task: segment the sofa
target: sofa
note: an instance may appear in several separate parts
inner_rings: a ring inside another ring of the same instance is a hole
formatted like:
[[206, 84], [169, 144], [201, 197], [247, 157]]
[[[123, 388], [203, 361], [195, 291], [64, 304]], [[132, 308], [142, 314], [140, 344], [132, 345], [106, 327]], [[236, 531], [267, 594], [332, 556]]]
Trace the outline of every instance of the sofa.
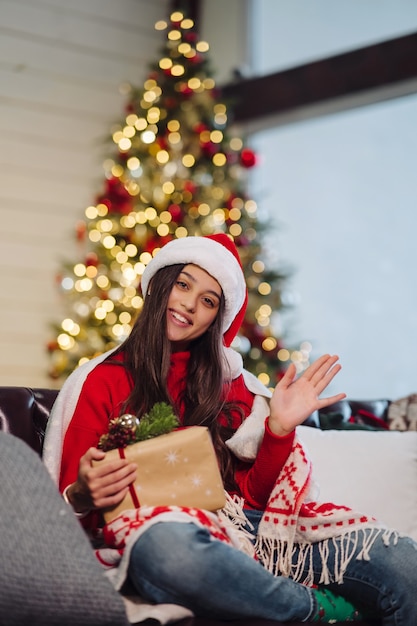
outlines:
[[[322, 490], [320, 499], [345, 504], [372, 514], [380, 519], [417, 539], [417, 432], [395, 432], [387, 429], [390, 402], [386, 399], [368, 402], [343, 400], [322, 412], [311, 415], [298, 430], [301, 437], [309, 451], [316, 469], [316, 479]], [[41, 457], [43, 440], [50, 410], [57, 394], [57, 390], [17, 387], [0, 387], [0, 429], [23, 441]], [[181, 626], [216, 626], [229, 623], [193, 618], [182, 620]], [[265, 620], [242, 620], [239, 626], [279, 626], [279, 622], [269, 622]], [[326, 429], [321, 428], [325, 422]], [[370, 622], [362, 622], [363, 626]]]

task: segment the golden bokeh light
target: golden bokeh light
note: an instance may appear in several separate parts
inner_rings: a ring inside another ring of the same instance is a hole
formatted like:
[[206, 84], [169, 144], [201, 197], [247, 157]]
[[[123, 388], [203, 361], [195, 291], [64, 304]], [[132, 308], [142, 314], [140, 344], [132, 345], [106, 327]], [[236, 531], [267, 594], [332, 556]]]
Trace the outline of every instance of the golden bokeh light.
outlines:
[[136, 156], [134, 157], [130, 157], [127, 162], [127, 166], [129, 170], [133, 171], [138, 169], [140, 166], [140, 161]]
[[229, 230], [230, 234], [234, 237], [239, 237], [242, 233], [242, 228], [240, 224], [235, 223], [235, 224], [230, 225]]
[[261, 282], [258, 287], [258, 291], [262, 296], [269, 295], [271, 292], [271, 286], [269, 283], [265, 282]]
[[257, 377], [258, 379], [263, 385], [268, 386], [270, 382], [270, 376], [266, 373], [265, 372], [261, 372]]
[[223, 209], [216, 209], [213, 213], [213, 220], [216, 225], [221, 226], [225, 221], [225, 213]]
[[277, 356], [280, 361], [285, 362], [289, 360], [290, 358], [290, 352], [286, 349], [283, 348], [279, 350]]
[[193, 28], [194, 24], [194, 22], [192, 19], [188, 18], [187, 19], [183, 19], [181, 22], [181, 27], [186, 30], [189, 29]]
[[91, 279], [87, 278], [82, 278], [84, 279], [79, 280], [74, 283], [74, 287], [76, 291], [81, 292], [87, 292], [91, 290], [93, 286], [93, 283]]
[[172, 216], [170, 212], [168, 211], [162, 211], [159, 216], [161, 223], [169, 224], [172, 220]]
[[257, 260], [253, 262], [252, 266], [252, 270], [256, 273], [263, 273], [265, 269], [265, 265], [264, 265], [263, 261]]
[[240, 209], [236, 208], [232, 208], [229, 212], [229, 219], [231, 219], [233, 221], [239, 221], [241, 218], [241, 214], [242, 216]]
[[111, 235], [107, 235], [102, 239], [102, 243], [105, 248], [110, 249], [114, 247], [116, 243], [116, 242], [115, 238]]
[[128, 126], [125, 126], [123, 130], [123, 133], [125, 137], [132, 138], [136, 133], [136, 129], [132, 126]]
[[175, 186], [173, 182], [171, 181], [166, 181], [162, 186], [163, 192], [167, 195], [168, 195], [172, 194], [175, 190]]
[[98, 276], [96, 282], [99, 288], [103, 290], [107, 290], [110, 286], [110, 282], [107, 276], [103, 275], [99, 275], [101, 276]]
[[126, 137], [124, 137], [118, 142], [118, 146], [120, 150], [124, 152], [129, 150], [131, 148], [132, 144], [130, 139]]
[[201, 216], [205, 216], [209, 215], [210, 211], [210, 206], [206, 203], [201, 203], [198, 207], [198, 212]]
[[126, 124], [130, 126], [134, 126], [138, 118], [138, 116], [134, 113], [130, 113], [130, 114], [126, 116]]
[[266, 337], [262, 343], [262, 348], [266, 351], [270, 351], [274, 350], [277, 346], [277, 342], [275, 338], [273, 337]]
[[123, 139], [123, 135], [124, 137], [122, 130], [117, 130], [117, 131], [113, 133], [112, 138], [115, 144], [118, 144], [121, 139]]
[[117, 178], [121, 177], [123, 174], [124, 170], [121, 164], [116, 164], [112, 167], [111, 171], [112, 175]]
[[143, 96], [144, 100], [149, 103], [150, 103], [154, 102], [157, 96], [156, 95], [154, 91], [148, 91], [143, 94]]
[[227, 115], [225, 114], [217, 114], [214, 116], [214, 120], [217, 125], [222, 126], [226, 124], [227, 122]]
[[152, 259], [152, 255], [148, 252], [143, 252], [140, 256], [139, 258], [141, 263], [142, 263], [146, 266], [150, 261]]
[[159, 150], [156, 155], [156, 159], [161, 165], [165, 165], [169, 160], [169, 153], [165, 150]]
[[203, 84], [206, 90], [210, 90], [214, 89], [215, 85], [215, 82], [213, 78], [206, 78], [203, 82]]
[[85, 209], [85, 214], [88, 219], [93, 220], [98, 216], [98, 211], [96, 206], [90, 206]]
[[159, 236], [164, 237], [168, 235], [169, 233], [169, 227], [167, 224], [161, 223], [157, 226], [157, 232]]
[[149, 123], [154, 124], [158, 123], [160, 119], [160, 109], [157, 107], [153, 107], [149, 109], [147, 116]]
[[148, 125], [148, 123], [146, 119], [142, 117], [137, 119], [134, 125], [135, 127], [138, 131], [142, 131], [146, 129]]
[[171, 144], [175, 145], [181, 142], [181, 135], [177, 132], [170, 132], [170, 133], [168, 136], [168, 140]]
[[96, 229], [92, 229], [89, 233], [89, 238], [92, 243], [96, 243], [100, 241], [101, 239], [101, 232]]
[[172, 41], [177, 41], [181, 39], [181, 32], [178, 30], [171, 30], [168, 34], [168, 39]]
[[172, 75], [176, 77], [182, 76], [185, 72], [185, 68], [184, 67], [182, 64], [176, 64], [172, 66], [171, 71]]
[[137, 246], [131, 243], [130, 243], [126, 245], [125, 250], [125, 251], [129, 258], [130, 257], [134, 257], [137, 255], [138, 251]]
[[239, 138], [232, 138], [229, 144], [231, 149], [235, 151], [239, 151], [242, 149], [243, 145], [243, 141]]
[[222, 153], [218, 153], [213, 156], [212, 161], [215, 166], [221, 167], [225, 165], [226, 161], [227, 160], [225, 155]]
[[75, 340], [67, 334], [63, 333], [57, 336], [57, 342], [60, 348], [65, 351], [73, 348], [75, 344]]
[[127, 311], [122, 311], [119, 316], [119, 320], [122, 325], [127, 324], [128, 324], [131, 322], [132, 318], [131, 314]]
[[145, 215], [147, 220], [150, 221], [156, 218], [157, 216], [157, 212], [155, 208], [151, 206], [149, 207], [147, 207], [145, 211]]
[[187, 154], [183, 156], [182, 161], [183, 165], [188, 168], [192, 167], [195, 163], [195, 159], [193, 155], [191, 154]]
[[169, 58], [163, 58], [159, 61], [159, 65], [161, 69], [166, 70], [170, 69], [172, 67], [173, 63], [171, 59]]
[[92, 265], [91, 265], [86, 268], [86, 276], [91, 279], [95, 278], [97, 275], [98, 271], [96, 267]]
[[196, 44], [196, 48], [198, 52], [204, 53], [208, 51], [209, 50], [209, 46], [208, 42], [204, 41], [200, 41]]
[[189, 79], [187, 84], [190, 89], [195, 90], [199, 89], [201, 85], [201, 81], [198, 77], [194, 77], [190, 79]]
[[150, 144], [154, 142], [156, 137], [154, 132], [148, 129], [141, 133], [141, 140], [146, 144]]
[[85, 275], [86, 271], [86, 267], [85, 265], [80, 263], [75, 265], [73, 270], [75, 275], [78, 277], [81, 277]]
[[180, 128], [180, 123], [178, 120], [174, 119], [172, 120], [171, 120], [167, 123], [167, 127], [170, 132], [177, 132]]
[[221, 143], [223, 139], [223, 133], [219, 130], [215, 130], [210, 133], [210, 140], [214, 143]]
[[179, 44], [178, 48], [178, 52], [185, 55], [191, 51], [191, 45], [187, 43], [183, 42], [184, 43]]
[[216, 103], [213, 108], [214, 113], [217, 114], [225, 114], [227, 110], [226, 105], [223, 103]]

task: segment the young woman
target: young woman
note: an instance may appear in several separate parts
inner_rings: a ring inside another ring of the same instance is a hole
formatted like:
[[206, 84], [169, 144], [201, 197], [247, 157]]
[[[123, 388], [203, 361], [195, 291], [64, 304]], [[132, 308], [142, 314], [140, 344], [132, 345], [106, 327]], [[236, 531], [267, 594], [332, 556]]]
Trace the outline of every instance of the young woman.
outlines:
[[313, 502], [310, 464], [294, 429], [316, 410], [346, 397], [344, 393], [321, 399], [321, 395], [340, 369], [337, 356], [323, 355], [296, 380], [294, 365], [290, 366], [272, 394], [242, 367], [241, 357], [229, 347], [244, 318], [248, 294], [237, 250], [230, 238], [223, 234], [206, 237], [190, 237], [170, 242], [160, 250], [146, 268], [142, 278], [144, 305], [128, 339], [117, 349], [77, 369], [66, 382], [58, 398], [49, 423], [44, 452], [45, 463], [85, 528], [95, 537], [100, 526], [100, 510], [121, 502], [136, 477], [137, 465], [121, 459], [104, 466], [92, 466], [106, 455], [96, 447], [101, 435], [107, 432], [109, 420], [127, 412], [140, 416], [162, 401], [172, 404], [183, 426], [206, 425], [211, 432], [229, 501], [221, 515], [177, 507], [128, 511], [105, 526], [102, 534], [108, 551], [98, 550], [100, 560], [113, 568], [113, 582], [119, 589], [127, 582], [142, 598], [153, 604], [169, 604], [187, 608], [197, 615], [221, 619], [255, 617], [286, 621], [330, 621], [336, 617], [354, 620], [359, 615], [350, 602], [381, 616], [384, 626], [414, 626], [417, 622], [417, 607], [414, 597], [417, 581], [417, 547], [414, 542], [380, 526], [375, 520], [340, 506]]

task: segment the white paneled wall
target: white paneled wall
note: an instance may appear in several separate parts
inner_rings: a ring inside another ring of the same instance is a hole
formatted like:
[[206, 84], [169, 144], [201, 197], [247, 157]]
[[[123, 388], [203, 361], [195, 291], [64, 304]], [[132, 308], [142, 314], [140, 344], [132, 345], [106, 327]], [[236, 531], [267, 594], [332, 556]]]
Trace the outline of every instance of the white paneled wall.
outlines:
[[102, 162], [109, 148], [103, 141], [109, 133], [112, 123], [121, 119], [124, 101], [118, 89], [124, 81], [141, 84], [152, 62], [156, 60], [164, 35], [154, 30], [154, 22], [168, 17], [169, 0], [56, 0], [0, 0], [0, 385], [52, 386], [47, 376], [48, 360], [45, 347], [49, 338], [48, 323], [61, 320], [61, 304], [54, 280], [63, 259], [73, 261], [78, 258], [73, 235], [76, 223], [102, 186]]

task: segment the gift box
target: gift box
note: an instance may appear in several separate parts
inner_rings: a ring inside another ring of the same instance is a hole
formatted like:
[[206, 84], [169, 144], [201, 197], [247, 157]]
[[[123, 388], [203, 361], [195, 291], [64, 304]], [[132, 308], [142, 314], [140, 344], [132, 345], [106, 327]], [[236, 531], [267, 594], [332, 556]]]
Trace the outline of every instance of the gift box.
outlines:
[[191, 426], [117, 449], [109, 450], [104, 460], [93, 463], [107, 463], [117, 458], [125, 458], [138, 464], [137, 478], [122, 502], [116, 506], [103, 511], [105, 521], [109, 522], [125, 510], [145, 506], [176, 505], [203, 509], [213, 511], [223, 508], [225, 504], [225, 493], [211, 436], [207, 428], [200, 426]]

